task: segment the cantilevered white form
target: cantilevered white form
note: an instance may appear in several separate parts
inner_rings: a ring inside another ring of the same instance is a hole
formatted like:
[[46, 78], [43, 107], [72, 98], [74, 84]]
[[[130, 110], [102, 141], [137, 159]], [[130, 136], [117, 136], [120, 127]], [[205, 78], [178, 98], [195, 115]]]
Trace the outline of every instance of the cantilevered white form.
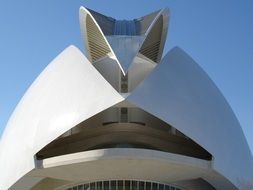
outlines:
[[17, 106], [8, 123], [0, 142], [0, 190], [42, 190], [46, 189], [69, 190], [213, 190], [253, 190], [253, 159], [239, 123], [230, 107], [218, 89], [205, 72], [184, 51], [177, 47], [172, 49], [161, 59], [167, 34], [169, 14], [168, 9], [163, 9], [140, 18], [129, 21], [125, 20], [117, 20], [88, 9], [80, 7], [80, 25], [85, 48], [85, 55], [73, 46], [68, 47], [50, 63], [29, 88]]

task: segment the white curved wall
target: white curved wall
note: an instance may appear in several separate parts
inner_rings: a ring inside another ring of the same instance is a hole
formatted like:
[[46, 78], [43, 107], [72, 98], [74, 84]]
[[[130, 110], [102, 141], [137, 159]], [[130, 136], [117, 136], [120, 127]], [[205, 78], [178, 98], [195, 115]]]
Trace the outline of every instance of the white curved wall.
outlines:
[[[213, 165], [214, 170], [226, 177], [241, 190], [251, 189], [250, 185], [253, 181], [253, 167], [252, 158], [247, 143], [240, 126], [236, 118], [228, 104], [220, 92], [204, 71], [185, 53], [178, 48], [174, 48], [171, 52], [169, 52], [158, 66], [154, 70], [133, 92], [127, 99], [130, 102], [170, 124], [194, 140], [214, 156]], [[223, 189], [213, 179], [212, 184], [218, 189]]]
[[158, 151], [144, 149], [126, 148], [115, 148], [111, 149], [104, 149], [87, 151], [50, 158], [43, 160], [40, 166], [37, 170], [31, 172], [30, 175], [48, 177], [55, 179], [66, 180], [71, 181], [68, 183], [83, 182], [87, 182], [100, 180], [117, 179], [125, 179], [146, 180], [167, 183], [172, 183], [181, 180], [198, 178], [203, 176], [203, 173], [209, 172], [211, 169], [210, 161], [203, 160], [175, 154]]
[[[38, 161], [36, 170], [33, 170], [23, 177], [11, 190], [26, 190], [32, 188], [24, 188], [24, 184], [26, 184], [30, 181], [34, 181], [34, 176], [46, 179], [57, 180], [64, 182], [64, 183], [58, 185], [56, 189], [67, 189], [66, 186], [74, 186], [75, 184], [102, 180], [114, 180], [116, 179], [153, 181], [163, 183], [168, 183], [178, 185], [184, 189], [191, 190], [202, 189], [207, 189], [206, 186], [210, 187], [209, 183], [200, 187], [193, 186], [192, 179], [198, 179], [202, 178], [215, 179], [225, 186], [221, 190], [236, 190], [231, 183], [219, 174], [213, 171], [211, 161], [203, 160], [186, 156], [159, 151], [143, 149], [129, 148], [114, 148], [108, 149], [92, 150], [54, 157]], [[38, 183], [45, 184], [44, 180]], [[183, 184], [182, 181], [187, 182], [187, 184]], [[62, 187], [66, 184], [65, 188]]]
[[[177, 47], [167, 54], [160, 64], [156, 67], [155, 62], [145, 66], [142, 60], [134, 62], [129, 68], [130, 87], [133, 91], [126, 100], [163, 120], [188, 136], [204, 148], [214, 156], [210, 170], [214, 169], [214, 171], [205, 170], [202, 177], [218, 189], [223, 189], [231, 185], [221, 179], [221, 174], [241, 190], [253, 189], [253, 160], [246, 141], [238, 122], [227, 102], [214, 84], [203, 70], [187, 55]], [[70, 46], [54, 60], [33, 83], [18, 105], [9, 121], [1, 140], [0, 147], [0, 162], [1, 174], [0, 189], [6, 190], [19, 179], [35, 168], [35, 160], [34, 155], [42, 148], [65, 132], [79, 123], [104, 110], [124, 100], [124, 99], [104, 78], [112, 80], [119, 77], [115, 74], [109, 77], [110, 69], [101, 60], [94, 64], [101, 72], [106, 67], [105, 71], [108, 76], [103, 77], [76, 47]], [[87, 14], [91, 16], [111, 50], [114, 65], [109, 67], [117, 71], [115, 63], [124, 72], [106, 38], [88, 10], [81, 8], [80, 14], [81, 29], [86, 40], [85, 18]], [[164, 25], [162, 40], [165, 40], [168, 25]], [[146, 74], [152, 72], [134, 91], [138, 83], [145, 78]], [[137, 75], [141, 66], [142, 69], [141, 77]], [[122, 157], [122, 163], [126, 163], [127, 157]], [[114, 88], [118, 85], [110, 81]], [[164, 13], [164, 17], [168, 20], [168, 15]], [[136, 56], [139, 51], [135, 48]], [[220, 175], [213, 175], [216, 171]], [[95, 178], [98, 173], [93, 173]]]
[[124, 100], [114, 89], [99, 73], [77, 48], [70, 46], [51, 62], [30, 87], [21, 100], [16, 108], [9, 121], [1, 139], [0, 150], [0, 165], [1, 171], [0, 190], [6, 190], [20, 178], [35, 167], [35, 160], [34, 155], [42, 148], [56, 138], [80, 122], [117, 103]]

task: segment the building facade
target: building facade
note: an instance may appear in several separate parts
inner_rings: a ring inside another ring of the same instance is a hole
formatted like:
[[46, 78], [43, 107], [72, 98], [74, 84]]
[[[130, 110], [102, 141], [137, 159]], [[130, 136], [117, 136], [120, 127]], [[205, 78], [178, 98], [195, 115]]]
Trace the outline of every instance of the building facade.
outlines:
[[173, 48], [162, 58], [163, 51], [168, 29], [169, 9], [163, 9], [134, 20], [117, 20], [88, 9], [80, 7], [80, 25], [85, 48], [85, 55], [72, 45], [67, 48], [51, 62], [32, 84], [18, 104], [7, 125], [1, 140], [0, 149], [0, 164], [1, 172], [0, 189], [27, 190], [160, 190], [246, 190], [253, 189], [253, 159], [239, 123], [230, 107], [221, 93], [209, 77], [195, 62], [191, 57], [178, 47]]

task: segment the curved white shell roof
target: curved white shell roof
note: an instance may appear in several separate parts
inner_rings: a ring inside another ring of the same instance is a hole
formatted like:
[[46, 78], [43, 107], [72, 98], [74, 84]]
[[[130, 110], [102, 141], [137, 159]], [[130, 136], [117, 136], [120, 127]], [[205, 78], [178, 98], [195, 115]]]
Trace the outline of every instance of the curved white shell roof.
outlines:
[[28, 90], [17, 106], [8, 123], [1, 139], [0, 150], [0, 161], [1, 175], [0, 190], [6, 189], [12, 185], [25, 174], [35, 168], [35, 164], [34, 155], [42, 148], [71, 128], [82, 121], [87, 119], [101, 111], [123, 100], [123, 99], [99, 73], [77, 48], [70, 46], [51, 62], [35, 81]]
[[0, 147], [0, 162], [1, 174], [0, 189], [6, 190], [26, 174], [36, 169], [36, 161], [35, 154], [52, 141], [79, 123], [112, 106], [124, 100], [152, 114], [171, 125], [192, 139], [212, 154], [213, 158], [209, 169], [211, 173], [219, 173], [213, 178], [208, 172], [203, 174], [208, 182], [218, 189], [226, 189], [228, 184], [222, 180], [221, 175], [240, 190], [251, 189], [253, 178], [253, 159], [238, 121], [223, 96], [208, 76], [188, 55], [178, 48], [171, 50], [162, 60], [154, 69], [146, 79], [135, 89], [131, 93], [128, 97], [122, 96], [107, 82], [91, 63], [77, 48], [70, 46], [48, 65], [27, 91], [16, 108], [9, 121], [1, 140]]
[[[130, 102], [172, 125], [195, 141], [213, 155], [213, 169], [227, 178], [240, 189], [247, 189], [247, 185], [253, 182], [253, 160], [247, 143], [239, 123], [230, 107], [218, 89], [205, 72], [184, 52], [178, 48], [174, 48], [164, 57], [162, 61], [155, 69], [134, 91], [127, 99]], [[215, 184], [214, 180], [213, 185], [220, 188], [220, 184]]]

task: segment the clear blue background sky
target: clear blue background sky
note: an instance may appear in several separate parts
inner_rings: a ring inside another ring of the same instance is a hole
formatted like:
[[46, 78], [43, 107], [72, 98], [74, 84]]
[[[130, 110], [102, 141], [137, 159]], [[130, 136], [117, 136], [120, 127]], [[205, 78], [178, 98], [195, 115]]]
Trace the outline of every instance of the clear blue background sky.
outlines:
[[240, 122], [252, 152], [253, 152], [253, 35], [253, 0], [64, 0], [45, 0], [41, 1], [31, 0], [0, 0], [0, 136], [13, 110], [27, 89], [41, 71], [46, 67], [48, 63], [64, 49], [71, 44], [76, 46], [83, 50], [82, 42], [79, 27], [79, 21], [78, 12], [81, 5], [88, 7], [104, 14], [110, 16], [120, 19], [131, 19], [142, 16], [155, 10], [166, 7], [170, 8], [171, 14], [168, 36], [164, 53], [175, 46], [179, 46], [192, 56], [209, 75], [217, 85], [227, 99], [238, 118]]

